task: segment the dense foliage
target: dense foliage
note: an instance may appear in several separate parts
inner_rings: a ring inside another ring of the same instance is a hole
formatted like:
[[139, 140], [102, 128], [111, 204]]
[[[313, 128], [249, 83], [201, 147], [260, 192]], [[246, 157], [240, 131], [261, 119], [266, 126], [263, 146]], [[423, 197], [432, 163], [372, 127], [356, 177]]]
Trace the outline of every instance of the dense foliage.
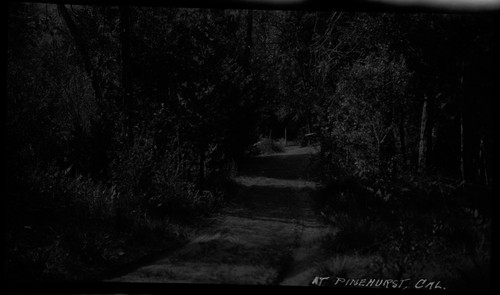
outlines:
[[[492, 127], [494, 24], [492, 15], [275, 11], [95, 6], [70, 6], [47, 4], [11, 4], [8, 13], [7, 87], [7, 195], [7, 265], [13, 277], [26, 278], [24, 270], [31, 269], [33, 278], [79, 277], [83, 265], [111, 265], [131, 240], [146, 243], [160, 232], [164, 243], [182, 237], [182, 226], [216, 210], [223, 200], [226, 182], [245, 155], [257, 147], [260, 153], [283, 151], [283, 140], [278, 143], [272, 139], [303, 141], [306, 135], [314, 134], [322, 147], [317, 168], [322, 182], [335, 188], [354, 176], [359, 185], [385, 187], [384, 196], [400, 196], [395, 202], [405, 202], [407, 194], [388, 193], [402, 187], [412, 191], [431, 178], [438, 187], [450, 184], [467, 196], [464, 203], [455, 204], [488, 215], [488, 193], [471, 198], [477, 192], [489, 192], [492, 182], [491, 159], [493, 150]], [[324, 211], [335, 203], [340, 192], [334, 188], [324, 204]], [[80, 262], [70, 261], [76, 254]]]

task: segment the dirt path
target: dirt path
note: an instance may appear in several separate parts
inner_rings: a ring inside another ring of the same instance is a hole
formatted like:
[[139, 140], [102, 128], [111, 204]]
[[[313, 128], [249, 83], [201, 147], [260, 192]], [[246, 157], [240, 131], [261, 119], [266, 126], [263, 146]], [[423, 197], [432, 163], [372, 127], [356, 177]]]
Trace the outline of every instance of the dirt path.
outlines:
[[316, 268], [324, 256], [318, 242], [321, 237], [328, 232], [328, 227], [313, 213], [310, 193], [316, 189], [316, 183], [309, 181], [309, 159], [315, 148], [288, 147], [284, 153], [253, 158], [242, 170], [235, 180], [241, 187], [237, 196], [215, 219], [214, 223], [184, 247], [148, 265], [143, 266], [125, 275], [115, 278], [109, 281], [140, 282], [190, 283], [257, 284], [308, 285], [317, 273]]

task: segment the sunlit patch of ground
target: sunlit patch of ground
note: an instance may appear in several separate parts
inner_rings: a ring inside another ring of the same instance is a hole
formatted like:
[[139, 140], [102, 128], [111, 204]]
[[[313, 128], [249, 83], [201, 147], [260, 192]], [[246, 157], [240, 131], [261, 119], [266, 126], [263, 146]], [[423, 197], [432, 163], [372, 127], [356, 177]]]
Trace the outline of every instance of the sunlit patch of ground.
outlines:
[[232, 179], [243, 186], [262, 186], [267, 187], [288, 188], [292, 188], [301, 189], [305, 188], [314, 189], [317, 187], [317, 183], [309, 181], [292, 179], [280, 179], [264, 177], [257, 177], [239, 176]]
[[308, 155], [318, 153], [320, 149], [319, 145], [315, 146], [308, 146], [304, 147], [298, 146], [288, 146], [284, 147], [284, 151], [280, 153], [266, 154], [256, 156], [256, 158], [278, 157], [280, 156], [301, 155]]

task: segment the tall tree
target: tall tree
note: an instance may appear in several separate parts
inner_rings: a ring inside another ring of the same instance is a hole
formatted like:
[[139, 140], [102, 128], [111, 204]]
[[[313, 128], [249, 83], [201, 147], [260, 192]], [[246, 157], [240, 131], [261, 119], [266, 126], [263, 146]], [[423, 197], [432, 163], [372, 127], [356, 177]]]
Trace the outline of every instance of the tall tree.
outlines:
[[90, 57], [88, 48], [81, 33], [79, 29], [76, 25], [64, 4], [58, 4], [58, 9], [66, 24], [74, 40], [82, 58], [87, 75], [90, 77], [95, 97], [98, 103], [101, 103], [103, 99], [102, 91], [100, 85], [100, 77], [99, 73], [92, 64]]
[[120, 33], [121, 55], [121, 70], [122, 100], [122, 104], [124, 105], [126, 113], [130, 115], [133, 107], [133, 103], [131, 95], [132, 83], [130, 76], [131, 72], [131, 65], [130, 42], [130, 27], [129, 12], [130, 8], [127, 6], [119, 6], [120, 18]]
[[244, 66], [245, 72], [248, 76], [250, 74], [251, 52], [252, 46], [252, 42], [253, 20], [253, 10], [248, 10], [246, 17], [246, 34], [245, 43]]

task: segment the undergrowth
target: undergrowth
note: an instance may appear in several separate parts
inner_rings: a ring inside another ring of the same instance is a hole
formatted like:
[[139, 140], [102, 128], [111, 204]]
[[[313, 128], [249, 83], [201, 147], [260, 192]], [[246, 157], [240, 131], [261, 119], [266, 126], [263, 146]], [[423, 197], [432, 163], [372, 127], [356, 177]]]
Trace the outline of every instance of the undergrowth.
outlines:
[[203, 190], [197, 188], [192, 182], [172, 173], [171, 158], [158, 156], [152, 145], [144, 144], [135, 144], [132, 148], [118, 153], [112, 167], [111, 181], [103, 182], [82, 174], [72, 167], [62, 169], [54, 163], [36, 166], [32, 171], [22, 170], [10, 178], [6, 207], [6, 245], [4, 249], [6, 278], [25, 281], [32, 280], [71, 280], [92, 279], [109, 270], [135, 261], [143, 256], [184, 242], [190, 230], [196, 226], [197, 222], [218, 209], [223, 200], [224, 189], [208, 187]]
[[285, 142], [284, 144], [284, 139], [277, 141], [270, 138], [261, 138], [253, 147], [251, 152], [253, 153], [251, 154], [264, 155], [278, 153], [284, 152]]
[[[393, 279], [417, 279], [440, 280], [451, 289], [467, 289], [472, 290], [488, 288], [490, 280], [491, 238], [491, 210], [487, 204], [491, 198], [489, 188], [477, 187], [432, 177], [410, 178], [403, 177], [390, 179], [376, 178], [370, 179], [357, 176], [350, 176], [332, 181], [324, 188], [318, 202], [318, 210], [338, 231], [325, 236], [322, 243], [334, 259], [326, 263], [321, 271], [326, 274], [356, 278], [360, 276]], [[356, 265], [355, 261], [364, 261], [369, 258], [374, 262], [363, 268], [362, 275], [350, 269]]]

